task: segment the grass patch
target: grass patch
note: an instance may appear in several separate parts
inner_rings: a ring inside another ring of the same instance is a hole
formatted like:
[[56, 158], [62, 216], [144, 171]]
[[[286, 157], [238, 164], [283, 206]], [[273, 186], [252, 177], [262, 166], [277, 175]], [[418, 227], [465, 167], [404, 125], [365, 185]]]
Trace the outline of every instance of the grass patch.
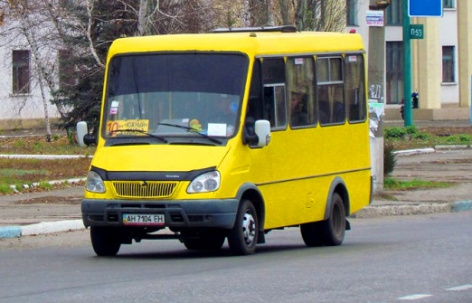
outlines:
[[30, 185], [34, 183], [40, 183], [36, 188], [45, 189], [49, 189], [54, 187], [47, 182], [54, 180], [63, 180], [72, 178], [85, 177], [87, 173], [91, 160], [90, 158], [68, 159], [40, 160], [36, 159], [12, 159], [0, 158], [0, 193], [7, 194], [11, 192], [10, 185], [15, 185], [17, 190], [20, 191], [26, 190], [23, 185]]
[[423, 180], [417, 179], [406, 181], [398, 180], [394, 178], [390, 177], [386, 177], [384, 180], [384, 189], [389, 190], [409, 190], [422, 189], [445, 188], [453, 187], [453, 183], [447, 182], [443, 182]]
[[59, 154], [63, 155], [78, 154], [92, 154], [96, 151], [94, 146], [88, 147], [81, 147], [72, 140], [67, 135], [54, 135], [51, 142], [47, 142], [43, 136], [17, 137], [18, 138], [13, 137], [3, 138], [0, 139], [0, 153], [5, 154]]
[[472, 129], [464, 127], [454, 129], [450, 128], [433, 128], [419, 129], [415, 126], [410, 126], [406, 127], [387, 127], [384, 131], [384, 135], [385, 143], [393, 147], [394, 150], [411, 149], [415, 148], [432, 147], [439, 145], [470, 145], [472, 142]]
[[11, 185], [4, 184], [0, 184], [0, 194], [9, 194], [14, 192], [14, 190], [9, 186]]

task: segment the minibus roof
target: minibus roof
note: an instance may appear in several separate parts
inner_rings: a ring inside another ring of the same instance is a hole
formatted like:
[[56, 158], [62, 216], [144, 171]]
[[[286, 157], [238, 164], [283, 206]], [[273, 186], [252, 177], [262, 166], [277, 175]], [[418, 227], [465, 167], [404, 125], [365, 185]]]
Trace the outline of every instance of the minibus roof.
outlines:
[[272, 31], [253, 31], [233, 32], [219, 31], [221, 32], [194, 34], [178, 34], [160, 35], [122, 38], [115, 40], [110, 48], [108, 56], [109, 58], [117, 54], [151, 52], [175, 52], [198, 51], [206, 52], [210, 51], [239, 52], [252, 56], [305, 54], [337, 52], [335, 53], [350, 52], [357, 52], [365, 50], [360, 34], [324, 32], [294, 32]]

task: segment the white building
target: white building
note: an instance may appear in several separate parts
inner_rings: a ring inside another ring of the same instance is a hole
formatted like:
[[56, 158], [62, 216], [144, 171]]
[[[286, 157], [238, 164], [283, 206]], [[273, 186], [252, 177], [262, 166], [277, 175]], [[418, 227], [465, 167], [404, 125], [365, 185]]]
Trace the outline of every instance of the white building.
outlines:
[[57, 59], [62, 52], [58, 42], [54, 38], [54, 33], [51, 29], [52, 25], [44, 16], [21, 15], [4, 4], [0, 9], [0, 113], [0, 130], [28, 128], [33, 127], [46, 128], [46, 117], [49, 117], [52, 124], [61, 116], [57, 106], [51, 104], [52, 97], [51, 92], [59, 87], [59, 80], [60, 71], [67, 68], [66, 61]]
[[[472, 0], [443, 0], [443, 17], [431, 17], [411, 18], [411, 24], [423, 24], [424, 30], [424, 39], [418, 40], [411, 40], [412, 50], [412, 91], [419, 92], [419, 108], [413, 110], [413, 118], [419, 120], [444, 120], [469, 119], [470, 115], [472, 70], [472, 17]], [[369, 45], [369, 28], [366, 21], [366, 13], [372, 8], [372, 3], [381, 2], [390, 2], [384, 14], [385, 43], [384, 47], [385, 73], [383, 96], [386, 103], [386, 119], [401, 119], [399, 109], [403, 99], [403, 45], [402, 14], [403, 2], [408, 0], [374, 1], [364, 0], [348, 0], [349, 7], [347, 31], [355, 30], [363, 36], [368, 51], [376, 51], [375, 46]]]

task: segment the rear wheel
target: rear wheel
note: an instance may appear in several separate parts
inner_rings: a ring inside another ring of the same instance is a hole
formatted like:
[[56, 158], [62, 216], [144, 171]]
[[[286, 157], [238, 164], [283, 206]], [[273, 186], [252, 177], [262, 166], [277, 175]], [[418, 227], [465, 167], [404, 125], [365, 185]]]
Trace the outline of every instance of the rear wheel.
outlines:
[[90, 232], [91, 236], [91, 240], [92, 246], [97, 256], [115, 256], [118, 252], [120, 248], [121, 244], [118, 232], [119, 230], [115, 228], [105, 227], [100, 227], [92, 226]]
[[310, 247], [314, 247], [323, 246], [323, 238], [322, 240], [320, 229], [321, 231], [320, 223], [324, 223], [322, 222], [314, 222], [310, 223], [306, 223], [301, 225], [300, 228], [301, 234], [305, 244]]
[[336, 246], [341, 245], [344, 239], [346, 226], [346, 214], [342, 198], [338, 193], [334, 193], [332, 199], [330, 206], [330, 214], [327, 220], [319, 222], [308, 223], [301, 225], [301, 231], [302, 237], [306, 245], [311, 247], [324, 245], [329, 246]]
[[249, 200], [244, 200], [240, 203], [234, 227], [231, 230], [228, 235], [228, 243], [233, 254], [238, 255], [246, 255], [253, 254], [255, 251], [258, 238], [258, 234], [259, 224], [256, 211], [253, 203]]

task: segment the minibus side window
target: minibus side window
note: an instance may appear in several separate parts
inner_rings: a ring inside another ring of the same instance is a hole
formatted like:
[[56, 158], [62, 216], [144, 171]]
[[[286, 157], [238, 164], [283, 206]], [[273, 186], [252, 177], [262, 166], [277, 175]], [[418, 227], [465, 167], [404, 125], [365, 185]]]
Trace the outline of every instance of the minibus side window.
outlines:
[[262, 87], [261, 80], [261, 64], [260, 60], [255, 60], [254, 64], [250, 90], [249, 99], [246, 115], [246, 119], [249, 118], [255, 121], [256, 120], [263, 119], [262, 108], [262, 95], [261, 91]]
[[271, 128], [275, 130], [278, 129], [284, 129], [286, 125], [286, 115], [285, 92], [285, 86], [282, 82], [282, 84], [266, 85], [264, 87], [264, 96], [265, 106], [268, 118], [271, 124]]
[[317, 109], [314, 100], [314, 91], [313, 86], [314, 82], [313, 67], [313, 58], [309, 57], [297, 57], [293, 58], [288, 58], [286, 66], [287, 80], [287, 97], [289, 100], [290, 107], [291, 127], [300, 127], [312, 125], [316, 125], [317, 121]]
[[344, 122], [346, 114], [344, 96], [343, 65], [343, 61], [341, 57], [330, 57], [326, 58], [320, 57], [316, 59], [316, 74], [318, 106], [320, 125], [339, 124]]
[[345, 90], [349, 122], [361, 122], [366, 120], [366, 106], [364, 72], [364, 63], [363, 56], [359, 54], [353, 54], [351, 55], [347, 55], [345, 59]]
[[269, 120], [271, 124], [271, 129], [276, 130], [285, 129], [287, 119], [285, 93], [285, 63], [283, 58], [263, 58], [262, 63], [263, 98], [263, 119]]

